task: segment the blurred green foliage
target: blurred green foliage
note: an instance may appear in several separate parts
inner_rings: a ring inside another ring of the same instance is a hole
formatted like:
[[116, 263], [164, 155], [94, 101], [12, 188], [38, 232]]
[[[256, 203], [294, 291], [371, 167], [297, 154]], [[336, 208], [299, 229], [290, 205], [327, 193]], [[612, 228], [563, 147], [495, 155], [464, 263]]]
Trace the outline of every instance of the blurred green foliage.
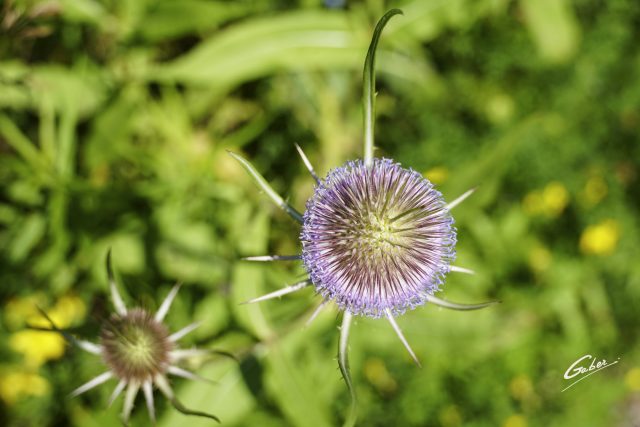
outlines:
[[[51, 310], [71, 298], [89, 313], [72, 323], [80, 336], [96, 340], [101, 320], [110, 312], [104, 268], [105, 253], [110, 247], [129, 302], [155, 307], [175, 280], [186, 283], [167, 321], [175, 329], [199, 318], [205, 322], [185, 343], [235, 352], [242, 362], [217, 361], [191, 367], [217, 384], [174, 381], [182, 402], [216, 414], [229, 426], [339, 426], [348, 408], [348, 393], [337, 371], [337, 311], [329, 308], [306, 330], [303, 323], [319, 302], [312, 291], [259, 305], [239, 306], [240, 302], [296, 280], [303, 271], [299, 264], [251, 265], [238, 261], [239, 256], [299, 252], [298, 227], [264, 198], [225, 150], [244, 152], [283, 195], [301, 210], [313, 184], [295, 153], [294, 141], [303, 146], [319, 174], [361, 155], [361, 69], [374, 22], [389, 7], [401, 7], [405, 15], [392, 21], [383, 35], [378, 59], [377, 152], [431, 176], [449, 201], [477, 184], [478, 192], [454, 212], [459, 233], [458, 264], [478, 271], [476, 276], [450, 275], [444, 295], [462, 303], [501, 298], [502, 306], [465, 314], [425, 306], [398, 319], [425, 368], [416, 369], [386, 322], [359, 318], [354, 327], [350, 353], [353, 375], [360, 398], [360, 426], [631, 426], [640, 424], [639, 249], [640, 3], [634, 0], [482, 0], [348, 1], [332, 10], [320, 1], [96, 0], [5, 0], [0, 6], [0, 291], [1, 305], [0, 424], [8, 426], [117, 426], [119, 405], [104, 409], [111, 387], [101, 387], [76, 399], [60, 398], [102, 370], [96, 359], [69, 348], [63, 356], [42, 337], [16, 344], [34, 303]], [[619, 363], [563, 392], [565, 369], [585, 353]], [[182, 425], [186, 419], [160, 400], [160, 426]], [[148, 416], [139, 402], [133, 424], [147, 425]], [[35, 365], [26, 362], [31, 351], [45, 358]], [[209, 425], [205, 420], [191, 419], [191, 427]]]

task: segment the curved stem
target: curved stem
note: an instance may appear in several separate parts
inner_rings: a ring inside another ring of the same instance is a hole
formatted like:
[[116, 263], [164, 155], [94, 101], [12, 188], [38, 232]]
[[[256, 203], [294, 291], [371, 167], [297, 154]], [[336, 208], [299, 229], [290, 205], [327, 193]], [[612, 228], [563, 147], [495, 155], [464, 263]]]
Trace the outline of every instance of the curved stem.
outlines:
[[383, 29], [391, 17], [398, 14], [402, 14], [402, 11], [398, 9], [391, 9], [379, 20], [374, 30], [372, 38], [365, 61], [363, 73], [363, 99], [364, 121], [364, 161], [366, 166], [370, 166], [373, 161], [374, 131], [375, 99], [375, 55], [380, 36]]
[[219, 423], [220, 423], [219, 418], [214, 415], [200, 411], [188, 409], [176, 398], [165, 376], [160, 374], [155, 377], [154, 381], [157, 386], [164, 395], [168, 398], [175, 409], [182, 413], [186, 415], [191, 415], [209, 418]]
[[351, 378], [348, 360], [348, 343], [351, 323], [353, 317], [351, 313], [345, 310], [343, 317], [342, 324], [340, 330], [340, 335], [338, 357], [338, 361], [340, 370], [350, 393], [351, 399], [351, 405], [349, 414], [345, 420], [343, 426], [348, 427], [354, 426], [357, 418], [357, 398]]

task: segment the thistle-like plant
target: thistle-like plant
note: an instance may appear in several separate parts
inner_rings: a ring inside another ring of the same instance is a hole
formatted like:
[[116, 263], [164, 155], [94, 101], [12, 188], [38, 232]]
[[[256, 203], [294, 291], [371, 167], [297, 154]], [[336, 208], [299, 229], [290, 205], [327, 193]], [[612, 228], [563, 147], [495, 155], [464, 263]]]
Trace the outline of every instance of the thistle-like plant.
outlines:
[[70, 392], [72, 397], [78, 396], [112, 379], [118, 380], [108, 402], [108, 407], [124, 392], [124, 403], [121, 416], [124, 424], [128, 424], [136, 396], [142, 389], [151, 421], [155, 423], [155, 412], [153, 390], [154, 384], [177, 410], [185, 414], [206, 417], [220, 422], [216, 416], [203, 412], [191, 410], [182, 405], [176, 397], [168, 380], [169, 375], [195, 380], [207, 380], [178, 366], [178, 363], [192, 357], [213, 353], [227, 354], [223, 352], [196, 349], [180, 349], [176, 343], [199, 326], [200, 322], [194, 322], [172, 334], [163, 322], [180, 287], [179, 283], [175, 285], [161, 304], [155, 315], [143, 308], [127, 308], [117, 288], [111, 264], [110, 252], [107, 256], [106, 267], [112, 301], [115, 311], [103, 324], [97, 344], [89, 341], [76, 338], [66, 331], [58, 329], [43, 311], [42, 313], [49, 321], [54, 331], [61, 333], [71, 342], [87, 352], [101, 357], [108, 370]]
[[447, 301], [435, 296], [449, 271], [472, 274], [472, 270], [452, 265], [455, 258], [456, 232], [450, 211], [473, 193], [473, 188], [448, 204], [430, 181], [418, 173], [391, 160], [373, 157], [374, 134], [375, 68], [375, 53], [382, 30], [391, 17], [402, 12], [396, 8], [386, 13], [377, 24], [366, 56], [363, 75], [364, 139], [364, 159], [349, 162], [329, 172], [323, 180], [318, 177], [305, 154], [297, 144], [296, 149], [316, 183], [313, 196], [307, 201], [305, 213], [301, 214], [281, 198], [254, 167], [241, 156], [231, 153], [271, 199], [303, 227], [300, 235], [302, 255], [289, 256], [271, 255], [245, 258], [251, 261], [301, 260], [309, 276], [306, 280], [249, 301], [253, 303], [279, 297], [313, 285], [323, 301], [308, 321], [313, 319], [328, 302], [334, 302], [343, 313], [338, 352], [339, 367], [352, 396], [352, 410], [345, 424], [354, 424], [356, 414], [356, 398], [349, 372], [347, 349], [353, 315], [386, 318], [415, 362], [419, 362], [395, 320], [396, 316], [427, 302], [451, 309], [464, 310], [480, 309], [496, 302], [468, 305]]

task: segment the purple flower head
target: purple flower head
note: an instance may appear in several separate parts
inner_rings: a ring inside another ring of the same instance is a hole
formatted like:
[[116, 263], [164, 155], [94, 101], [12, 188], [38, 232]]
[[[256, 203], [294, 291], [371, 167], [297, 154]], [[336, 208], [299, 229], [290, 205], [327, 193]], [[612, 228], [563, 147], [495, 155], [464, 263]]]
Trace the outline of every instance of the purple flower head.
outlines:
[[413, 170], [403, 168], [392, 160], [375, 158], [369, 168], [360, 159], [332, 170], [325, 179], [319, 182], [312, 197], [308, 200], [304, 214], [301, 234], [303, 262], [317, 291], [327, 300], [334, 300], [339, 307], [352, 313], [375, 317], [380, 317], [390, 310], [395, 316], [422, 304], [438, 290], [455, 256], [456, 233], [451, 216], [441, 195], [429, 181]]

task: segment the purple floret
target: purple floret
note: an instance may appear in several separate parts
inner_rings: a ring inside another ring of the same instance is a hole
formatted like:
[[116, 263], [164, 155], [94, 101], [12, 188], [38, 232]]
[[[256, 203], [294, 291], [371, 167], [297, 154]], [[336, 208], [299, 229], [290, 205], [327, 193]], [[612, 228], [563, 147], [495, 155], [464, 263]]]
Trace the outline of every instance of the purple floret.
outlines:
[[411, 169], [405, 169], [390, 159], [375, 159], [369, 168], [360, 159], [333, 170], [317, 186], [313, 195], [307, 202], [301, 234], [303, 262], [317, 291], [326, 299], [334, 300], [341, 308], [355, 314], [379, 318], [388, 310], [395, 316], [425, 303], [427, 297], [438, 290], [455, 256], [456, 232], [452, 218], [441, 195], [427, 179]]

